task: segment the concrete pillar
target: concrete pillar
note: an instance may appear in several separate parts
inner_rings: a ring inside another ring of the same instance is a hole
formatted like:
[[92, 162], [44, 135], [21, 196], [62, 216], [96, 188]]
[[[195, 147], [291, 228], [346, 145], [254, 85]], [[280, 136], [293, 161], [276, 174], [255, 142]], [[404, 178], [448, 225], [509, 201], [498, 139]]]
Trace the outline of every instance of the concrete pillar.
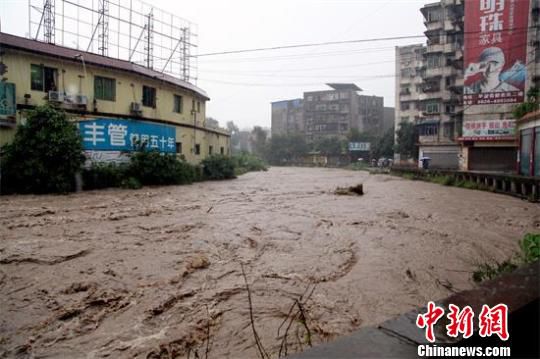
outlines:
[[517, 186], [515, 181], [511, 181], [511, 187], [510, 191], [513, 193], [517, 193]]
[[523, 196], [527, 196], [527, 190], [526, 185], [525, 183], [521, 183], [521, 193]]

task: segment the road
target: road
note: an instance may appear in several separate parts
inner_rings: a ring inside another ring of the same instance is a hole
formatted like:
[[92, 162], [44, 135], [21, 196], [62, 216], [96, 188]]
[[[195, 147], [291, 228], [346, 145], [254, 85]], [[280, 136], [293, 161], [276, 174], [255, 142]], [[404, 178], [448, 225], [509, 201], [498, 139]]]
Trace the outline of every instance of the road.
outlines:
[[[332, 169], [272, 168], [268, 172], [250, 173], [231, 181], [197, 183], [189, 186], [97, 191], [61, 196], [7, 196], [0, 198], [0, 357], [103, 358], [154, 358], [195, 357], [195, 350], [200, 358], [255, 358], [258, 354], [251, 325], [248, 297], [241, 269], [242, 262], [251, 293], [254, 324], [264, 349], [276, 358], [280, 350], [290, 353], [307, 348], [309, 339], [316, 345], [364, 326], [373, 325], [418, 306], [474, 286], [470, 276], [476, 264], [490, 260], [505, 260], [512, 256], [522, 235], [540, 228], [540, 213], [538, 205], [501, 195], [406, 180], [395, 177]], [[307, 291], [302, 301], [306, 321], [294, 320], [281, 327], [296, 299]], [[338, 196], [333, 193], [336, 186], [348, 186], [364, 183], [365, 196]]]

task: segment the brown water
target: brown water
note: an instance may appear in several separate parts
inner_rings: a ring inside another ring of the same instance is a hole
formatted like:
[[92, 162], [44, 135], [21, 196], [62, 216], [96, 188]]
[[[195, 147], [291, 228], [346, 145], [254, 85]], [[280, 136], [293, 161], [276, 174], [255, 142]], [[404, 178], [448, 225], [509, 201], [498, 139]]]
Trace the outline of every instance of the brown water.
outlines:
[[[329, 340], [363, 326], [376, 324], [393, 316], [473, 286], [470, 278], [475, 262], [508, 259], [517, 248], [517, 240], [540, 226], [540, 206], [505, 196], [358, 172], [328, 169], [273, 168], [267, 173], [250, 173], [232, 181], [199, 183], [191, 186], [97, 191], [65, 196], [9, 196], [0, 199], [0, 354], [5, 357], [112, 358], [153, 358], [194, 357], [196, 350], [201, 358], [254, 358], [258, 355], [249, 318], [248, 300], [240, 263], [244, 263], [252, 295], [254, 321], [262, 343], [273, 358], [277, 357], [285, 328], [277, 329], [286, 317], [293, 302], [312, 284], [317, 284], [312, 296], [305, 302], [306, 322], [314, 344]], [[296, 319], [288, 332], [288, 353], [307, 348], [306, 328]], [[365, 196], [334, 196], [335, 187], [363, 183]], [[208, 330], [211, 341], [206, 356]]]

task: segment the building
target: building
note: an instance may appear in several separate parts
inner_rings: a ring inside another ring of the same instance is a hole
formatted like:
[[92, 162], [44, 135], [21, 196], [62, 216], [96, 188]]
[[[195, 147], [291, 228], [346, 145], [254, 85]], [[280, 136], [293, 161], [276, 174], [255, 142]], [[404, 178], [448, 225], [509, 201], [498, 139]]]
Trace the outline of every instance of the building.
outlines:
[[361, 132], [369, 132], [375, 134], [380, 134], [383, 130], [384, 106], [382, 97], [372, 96], [362, 96], [357, 93], [362, 90], [354, 84], [327, 84], [333, 89], [331, 90], [308, 92], [304, 93], [304, 110], [305, 132], [307, 141], [314, 141], [321, 138], [328, 137], [336, 137], [345, 138], [354, 127]]
[[460, 147], [459, 140], [463, 118], [463, 102], [462, 98], [463, 84], [463, 11], [464, 6], [462, 0], [442, 0], [435, 3], [428, 4], [420, 9], [423, 16], [426, 29], [425, 33], [427, 40], [422, 68], [417, 73], [422, 79], [417, 105], [421, 113], [420, 117], [415, 119], [418, 134], [419, 158], [426, 157], [431, 158], [430, 167], [437, 168], [459, 169]]
[[291, 100], [271, 102], [271, 135], [303, 134], [304, 130], [303, 105], [303, 99], [295, 99]]
[[395, 111], [396, 111], [394, 107], [384, 107], [383, 112], [383, 116], [382, 133], [385, 133], [390, 130], [394, 128], [395, 115]]
[[24, 121], [28, 109], [48, 103], [53, 103], [67, 111], [78, 124], [81, 134], [86, 155], [91, 161], [126, 161], [125, 151], [131, 151], [136, 143], [145, 143], [148, 147], [162, 152], [183, 155], [190, 163], [196, 163], [213, 153], [229, 154], [230, 134], [223, 129], [205, 127], [207, 94], [201, 89], [190, 83], [169, 75], [127, 61], [33, 40], [0, 32], [1, 60], [3, 71], [0, 93], [3, 105], [0, 114], [0, 145], [8, 143], [16, 132], [16, 125]]
[[[396, 48], [396, 67], [395, 71], [396, 75], [395, 92], [395, 107], [394, 128], [397, 133], [402, 122], [409, 123], [415, 123], [422, 118], [422, 114], [420, 98], [424, 93], [423, 88], [423, 79], [421, 74], [424, 69], [424, 55], [426, 51], [426, 46], [422, 44], [415, 44]], [[402, 158], [402, 154], [395, 152], [394, 157], [395, 163], [407, 162], [408, 158]]]
[[[471, 35], [465, 36], [465, 66], [463, 134], [460, 139], [462, 146], [462, 169], [476, 171], [516, 172], [519, 141], [534, 140], [534, 121], [524, 120], [520, 125], [520, 130], [516, 134], [516, 119], [512, 112], [516, 105], [527, 100], [527, 91], [534, 86], [538, 86], [539, 46], [539, 30], [538, 23], [539, 5], [537, 0], [523, 0], [503, 3], [497, 3], [495, 7], [488, 3], [478, 6], [473, 2], [465, 1], [465, 32]], [[504, 22], [484, 25], [486, 16], [495, 16]], [[522, 143], [521, 166], [528, 166], [525, 150]], [[529, 172], [520, 167], [519, 172], [530, 174], [534, 173], [534, 167], [532, 162]], [[489, 71], [483, 70], [478, 64], [489, 64]], [[529, 158], [534, 162], [534, 155]]]
[[529, 176], [540, 177], [540, 110], [530, 113], [517, 121], [517, 131], [519, 142], [518, 173], [524, 176]]

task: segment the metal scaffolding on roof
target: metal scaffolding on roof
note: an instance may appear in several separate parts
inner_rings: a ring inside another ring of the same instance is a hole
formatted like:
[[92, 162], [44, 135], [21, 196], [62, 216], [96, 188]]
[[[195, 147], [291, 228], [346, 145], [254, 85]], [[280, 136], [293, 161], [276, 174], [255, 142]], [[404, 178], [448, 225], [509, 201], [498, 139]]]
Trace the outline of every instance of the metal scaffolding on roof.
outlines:
[[36, 40], [133, 62], [176, 77], [195, 84], [197, 80], [196, 54], [197, 50], [197, 25], [175, 15], [138, 0], [28, 0], [29, 14], [29, 36]]

